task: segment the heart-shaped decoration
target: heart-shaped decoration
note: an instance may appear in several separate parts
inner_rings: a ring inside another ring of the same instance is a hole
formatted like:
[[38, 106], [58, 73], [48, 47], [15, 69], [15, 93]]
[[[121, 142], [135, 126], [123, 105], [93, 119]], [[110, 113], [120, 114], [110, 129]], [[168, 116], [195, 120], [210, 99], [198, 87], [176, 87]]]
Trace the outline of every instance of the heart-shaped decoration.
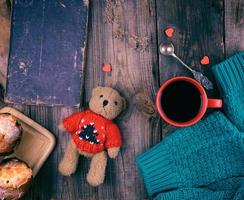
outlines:
[[112, 67], [111, 64], [103, 64], [103, 66], [102, 70], [105, 72], [107, 72], [107, 73], [112, 71]]
[[174, 31], [174, 29], [170, 27], [171, 28], [168, 28], [164, 31], [166, 36], [170, 38], [173, 37]]
[[200, 61], [202, 65], [206, 65], [210, 63], [209, 57], [208, 56], [204, 56], [201, 60], [202, 61]]

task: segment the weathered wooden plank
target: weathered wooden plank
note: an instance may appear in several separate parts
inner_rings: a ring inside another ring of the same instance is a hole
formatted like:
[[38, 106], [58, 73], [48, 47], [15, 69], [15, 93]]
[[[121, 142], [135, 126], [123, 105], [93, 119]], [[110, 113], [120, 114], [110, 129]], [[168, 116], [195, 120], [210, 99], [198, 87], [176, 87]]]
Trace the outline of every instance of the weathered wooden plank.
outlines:
[[244, 49], [244, 0], [225, 0], [225, 52], [227, 57], [232, 55], [236, 53], [238, 51], [243, 51]]
[[[150, 122], [139, 112], [135, 108], [130, 102], [135, 93], [143, 90], [153, 98], [158, 87], [158, 76], [157, 72], [158, 68], [156, 43], [155, 4], [153, 0], [131, 1], [105, 1], [115, 7], [112, 12], [118, 17], [119, 22], [109, 22], [105, 23], [104, 15], [106, 6], [104, 1], [95, 0], [90, 3], [91, 10], [89, 31], [86, 74], [85, 79], [86, 96], [85, 102], [88, 103], [92, 88], [98, 85], [102, 85], [111, 86], [119, 90], [128, 102], [128, 109], [116, 120], [122, 132], [123, 142], [123, 147], [118, 157], [114, 160], [109, 160], [106, 176], [105, 183], [101, 186], [97, 188], [92, 188], [87, 185], [85, 178], [89, 161], [84, 161], [78, 168], [80, 178], [78, 182], [80, 199], [86, 199], [127, 200], [144, 199], [146, 196], [142, 181], [134, 162], [135, 155], [145, 150], [159, 139], [159, 132], [157, 131], [158, 121], [154, 119]], [[144, 52], [140, 42], [135, 45], [136, 36], [149, 38], [150, 45]], [[111, 63], [113, 68], [111, 73], [106, 74], [102, 70], [102, 63]], [[120, 30], [127, 33], [120, 35], [118, 33], [118, 23], [121, 25]], [[65, 199], [70, 199], [68, 195], [61, 193], [61, 196]]]
[[[175, 53], [184, 61], [195, 69], [204, 73], [214, 82], [211, 72], [211, 66], [221, 61], [224, 57], [224, 45], [223, 40], [224, 36], [223, 31], [223, 0], [203, 0], [199, 1], [193, 0], [166, 0], [164, 1], [156, 0], [157, 4], [157, 15], [158, 45], [162, 42], [166, 43], [170, 41], [175, 45]], [[181, 75], [193, 77], [180, 63], [173, 58], [164, 56], [159, 54], [159, 62], [160, 82], [161, 84], [170, 78]], [[168, 40], [164, 34], [164, 30], [169, 27], [173, 27], [175, 31], [173, 38]], [[211, 63], [208, 65], [201, 65], [200, 60], [203, 55], [208, 55]], [[162, 131], [163, 134], [173, 131], [171, 126], [165, 126]], [[208, 92], [209, 96], [216, 96], [216, 88], [212, 91]]]
[[83, 56], [87, 22], [87, 5], [80, 0], [66, 1], [20, 1], [14, 0], [12, 4], [11, 31], [11, 38], [6, 91], [6, 101], [14, 103], [31, 104], [63, 105], [68, 106], [78, 106], [80, 102], [81, 73], [83, 72]]
[[[171, 40], [175, 47], [175, 51], [178, 56], [195, 69], [205, 72], [210, 70], [211, 66], [220, 61], [223, 57], [224, 46], [223, 39], [223, 0], [207, 0], [199, 1], [191, 0], [187, 1], [181, 0], [169, 0], [163, 1], [157, 0], [157, 10], [158, 18], [157, 22], [158, 26], [158, 43], [170, 41], [164, 36], [164, 30], [168, 27], [172, 27], [176, 30], [174, 36]], [[178, 75], [189, 75], [188, 71], [179, 63], [172, 58], [161, 55], [159, 55], [160, 71], [160, 77], [162, 82], [171, 77]], [[210, 65], [201, 66], [200, 59], [203, 55], [208, 55], [210, 59]]]

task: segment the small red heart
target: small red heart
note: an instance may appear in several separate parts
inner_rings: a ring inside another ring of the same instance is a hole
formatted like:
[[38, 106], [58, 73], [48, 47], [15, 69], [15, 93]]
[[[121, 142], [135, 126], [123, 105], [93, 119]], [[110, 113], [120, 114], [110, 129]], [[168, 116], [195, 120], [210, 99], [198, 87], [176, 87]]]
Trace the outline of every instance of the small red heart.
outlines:
[[111, 72], [112, 70], [112, 66], [109, 64], [103, 64], [103, 66], [102, 70], [105, 72]]
[[204, 56], [201, 60], [202, 61], [200, 61], [202, 65], [206, 65], [210, 63], [209, 57], [208, 56]]
[[170, 27], [171, 28], [168, 28], [164, 31], [166, 36], [170, 38], [173, 37], [174, 31], [174, 29]]

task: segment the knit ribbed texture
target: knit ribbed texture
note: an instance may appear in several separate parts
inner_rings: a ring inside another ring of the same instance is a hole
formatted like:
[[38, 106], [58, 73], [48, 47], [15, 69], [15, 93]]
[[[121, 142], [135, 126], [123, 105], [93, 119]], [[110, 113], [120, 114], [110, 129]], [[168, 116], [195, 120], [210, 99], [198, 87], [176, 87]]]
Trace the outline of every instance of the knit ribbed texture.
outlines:
[[164, 140], [154, 147], [136, 158], [136, 162], [141, 173], [144, 179], [145, 185], [149, 196], [156, 196], [156, 200], [193, 199], [230, 199], [241, 200], [244, 194], [244, 183], [243, 179], [244, 175], [244, 132], [240, 130], [244, 127], [244, 106], [244, 90], [243, 83], [244, 79], [243, 66], [243, 53], [240, 53], [235, 56], [220, 64], [213, 68], [218, 83], [221, 88], [221, 94], [223, 95], [224, 107], [227, 113], [227, 117], [220, 111], [213, 113], [193, 126], [179, 129], [164, 139]]
[[231, 57], [225, 61], [213, 67], [213, 72], [215, 76], [218, 85], [221, 92], [221, 95], [223, 99], [223, 107], [226, 113], [229, 118], [240, 130], [244, 131], [244, 52], [241, 52]]
[[196, 188], [185, 188], [183, 189], [175, 190], [171, 192], [162, 193], [158, 195], [155, 199], [156, 200], [186, 200], [184, 199], [191, 200], [229, 200], [231, 195], [231, 192], [229, 191], [212, 191], [204, 189]]
[[163, 143], [160, 143], [144, 154], [141, 155], [136, 158], [136, 161], [141, 172], [144, 178], [145, 185], [150, 196], [155, 193], [162, 191], [160, 190], [165, 190], [174, 188], [178, 188], [179, 182], [177, 175], [175, 171], [175, 168], [172, 168], [172, 166], [171, 155], [163, 145]]
[[220, 182], [213, 183], [202, 188], [182, 188], [180, 189], [167, 192], [163, 192], [156, 196], [155, 200], [184, 200], [186, 199], [195, 200], [243, 200], [244, 198], [244, 178], [236, 177], [232, 178], [230, 178], [219, 181]]
[[137, 157], [136, 161], [141, 172], [149, 195], [151, 196], [156, 193], [177, 188], [186, 187], [200, 187], [204, 185], [234, 176], [244, 176], [244, 155], [244, 141], [244, 134], [240, 133], [238, 129], [220, 112], [215, 112], [194, 126], [185, 128], [179, 129], [167, 137], [160, 143], [145, 153]]
[[231, 57], [217, 65], [216, 65], [212, 68], [215, 76], [219, 84], [219, 89], [225, 94], [237, 92], [240, 89], [244, 87], [244, 52], [240, 52], [235, 55]]

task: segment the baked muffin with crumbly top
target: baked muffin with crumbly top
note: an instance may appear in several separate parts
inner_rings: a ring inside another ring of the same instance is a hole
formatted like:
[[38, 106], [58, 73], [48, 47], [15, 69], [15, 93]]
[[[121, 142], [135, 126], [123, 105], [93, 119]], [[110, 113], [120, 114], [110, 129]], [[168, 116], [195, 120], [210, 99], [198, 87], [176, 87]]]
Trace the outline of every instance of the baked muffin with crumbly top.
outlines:
[[20, 139], [22, 134], [22, 130], [20, 124], [18, 123], [16, 118], [10, 114], [0, 114], [0, 155], [6, 155], [12, 153], [16, 145]]
[[21, 198], [25, 193], [28, 189], [31, 183], [32, 179], [32, 169], [27, 166], [27, 164], [21, 161], [14, 158], [10, 159], [7, 159], [2, 161], [0, 165], [0, 199], [9, 200], [15, 200]]

